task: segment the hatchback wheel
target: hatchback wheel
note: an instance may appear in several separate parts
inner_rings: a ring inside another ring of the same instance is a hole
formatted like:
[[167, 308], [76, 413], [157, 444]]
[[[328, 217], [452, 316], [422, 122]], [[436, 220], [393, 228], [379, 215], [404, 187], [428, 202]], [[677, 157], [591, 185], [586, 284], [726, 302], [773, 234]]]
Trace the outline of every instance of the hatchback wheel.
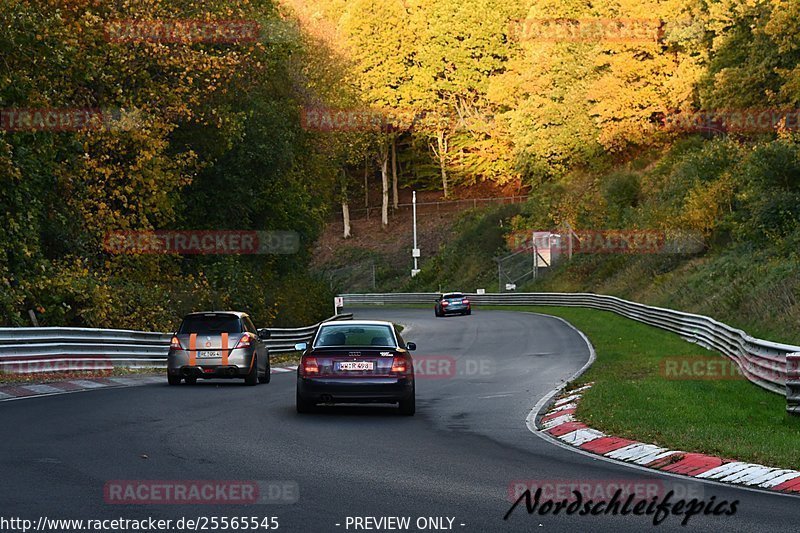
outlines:
[[168, 384], [174, 386], [174, 385], [178, 385], [181, 383], [181, 379], [180, 375], [175, 375], [169, 374], [167, 375], [168, 379]]
[[271, 378], [271, 366], [268, 359], [265, 370], [264, 375], [258, 378], [259, 383], [265, 384], [270, 382]]
[[251, 368], [247, 375], [246, 375], [244, 379], [245, 385], [249, 386], [253, 386], [257, 385], [259, 381], [258, 378], [258, 363], [257, 359], [252, 362]]

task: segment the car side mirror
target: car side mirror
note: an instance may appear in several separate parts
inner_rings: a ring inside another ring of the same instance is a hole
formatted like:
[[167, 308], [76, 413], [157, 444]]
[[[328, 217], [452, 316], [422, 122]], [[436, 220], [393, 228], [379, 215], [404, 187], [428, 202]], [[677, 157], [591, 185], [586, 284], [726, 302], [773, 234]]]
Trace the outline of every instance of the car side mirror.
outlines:
[[413, 351], [417, 348], [415, 343], [413, 342], [409, 342], [405, 344], [408, 351]]
[[297, 343], [294, 345], [294, 349], [297, 351], [304, 351], [307, 349], [308, 345], [306, 342], [299, 342], [301, 343]]
[[266, 340], [270, 338], [271, 337], [271, 333], [268, 329], [264, 328], [258, 330], [258, 338], [261, 340]]

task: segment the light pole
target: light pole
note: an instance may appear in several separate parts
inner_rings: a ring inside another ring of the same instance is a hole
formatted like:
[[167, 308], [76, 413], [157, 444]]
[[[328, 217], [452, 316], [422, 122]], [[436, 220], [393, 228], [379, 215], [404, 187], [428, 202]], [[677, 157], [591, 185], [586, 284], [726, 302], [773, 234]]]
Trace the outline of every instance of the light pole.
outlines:
[[413, 244], [412, 255], [414, 263], [414, 266], [411, 272], [411, 277], [415, 277], [419, 273], [418, 264], [418, 259], [420, 256], [420, 251], [417, 245], [417, 231], [416, 208], [416, 191], [412, 191], [412, 206], [413, 228]]

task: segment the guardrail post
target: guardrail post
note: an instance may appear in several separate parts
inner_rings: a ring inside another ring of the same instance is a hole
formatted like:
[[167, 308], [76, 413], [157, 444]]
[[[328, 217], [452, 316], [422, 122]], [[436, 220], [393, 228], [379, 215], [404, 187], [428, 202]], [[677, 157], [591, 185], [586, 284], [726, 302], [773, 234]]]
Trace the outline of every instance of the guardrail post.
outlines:
[[786, 389], [787, 411], [788, 413], [796, 416], [800, 416], [800, 352], [794, 353], [786, 354], [786, 370], [787, 374], [786, 381]]

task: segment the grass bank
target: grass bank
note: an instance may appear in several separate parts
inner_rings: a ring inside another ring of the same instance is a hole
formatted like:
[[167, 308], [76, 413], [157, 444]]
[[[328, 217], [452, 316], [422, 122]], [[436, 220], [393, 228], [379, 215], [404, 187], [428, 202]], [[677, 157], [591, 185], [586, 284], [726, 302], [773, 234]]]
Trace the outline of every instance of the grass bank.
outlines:
[[579, 404], [578, 417], [592, 427], [608, 433], [674, 449], [704, 453], [777, 467], [800, 469], [800, 454], [796, 451], [800, 438], [800, 420], [786, 415], [784, 397], [764, 390], [743, 379], [693, 380], [666, 379], [660, 363], [666, 358], [681, 357], [707, 357], [716, 354], [681, 339], [678, 335], [633, 321], [609, 312], [577, 308], [521, 306], [496, 309], [540, 312], [564, 318], [587, 335], [597, 351], [597, 361], [575, 384], [596, 382]]
[[43, 384], [75, 379], [84, 379], [112, 377], [150, 376], [165, 375], [166, 369], [151, 367], [132, 368], [114, 367], [113, 369], [104, 371], [84, 371], [27, 373], [13, 374], [0, 372], [0, 385], [10, 385]]

